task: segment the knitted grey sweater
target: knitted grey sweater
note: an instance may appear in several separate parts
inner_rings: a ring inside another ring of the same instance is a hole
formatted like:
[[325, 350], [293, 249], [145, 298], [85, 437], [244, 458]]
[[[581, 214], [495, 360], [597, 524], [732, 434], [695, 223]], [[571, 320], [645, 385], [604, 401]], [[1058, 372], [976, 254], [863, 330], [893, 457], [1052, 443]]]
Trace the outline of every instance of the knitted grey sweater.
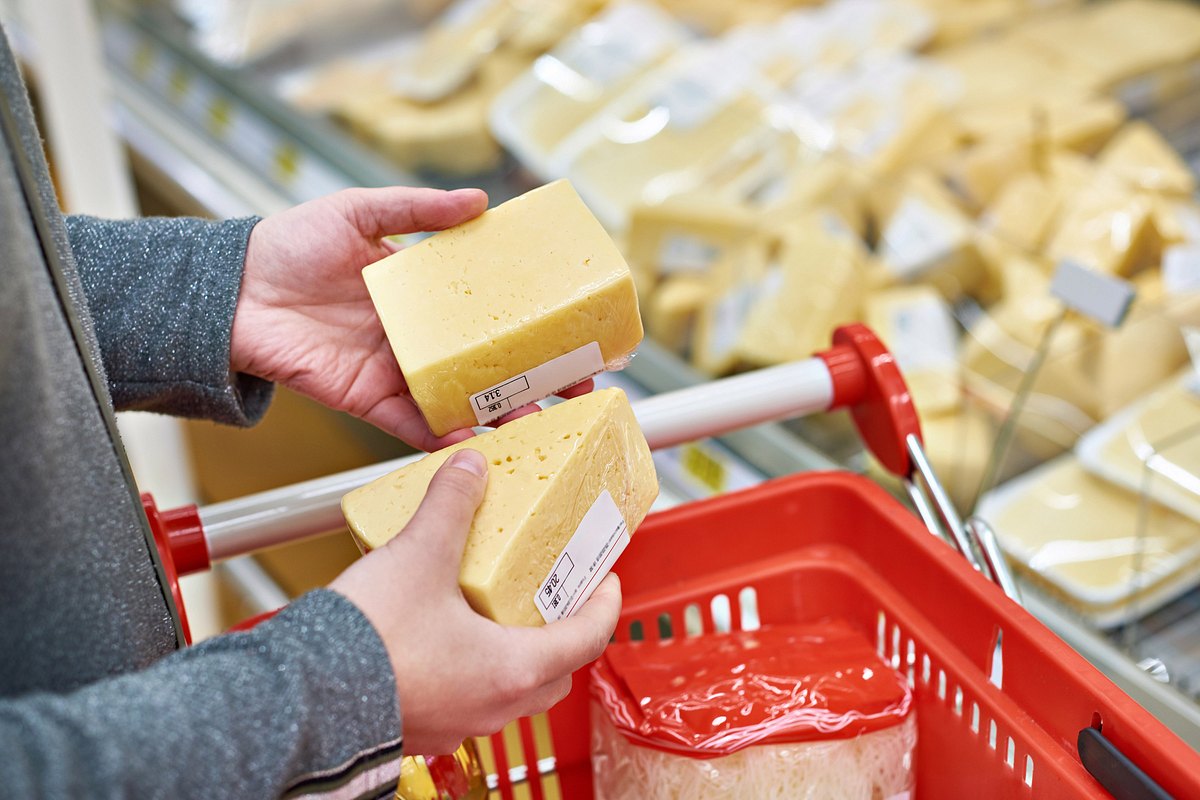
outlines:
[[181, 651], [170, 600], [112, 419], [113, 405], [248, 424], [260, 417], [270, 397], [270, 385], [229, 371], [230, 331], [248, 236], [255, 221], [147, 220], [119, 222], [63, 217], [57, 209], [21, 79], [0, 30], [0, 359], [0, 798], [232, 798], [376, 796], [395, 784], [400, 746], [399, 710], [387, 653], [372, 626], [351, 603], [330, 590], [311, 593], [250, 633], [224, 636]]

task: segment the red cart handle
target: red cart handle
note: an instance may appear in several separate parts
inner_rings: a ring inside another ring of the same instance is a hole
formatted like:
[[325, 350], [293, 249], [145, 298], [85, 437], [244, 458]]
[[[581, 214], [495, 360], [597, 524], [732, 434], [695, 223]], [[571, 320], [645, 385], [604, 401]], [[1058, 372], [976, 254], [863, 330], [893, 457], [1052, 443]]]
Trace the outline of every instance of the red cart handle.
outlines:
[[878, 461], [893, 474], [905, 478], [914, 471], [910, 458], [909, 437], [922, 441], [918, 416], [906, 383], [893, 356], [873, 332], [864, 325], [853, 324], [836, 328], [833, 337], [834, 348], [818, 355], [827, 365], [833, 384], [832, 408], [849, 408], [861, 438]]

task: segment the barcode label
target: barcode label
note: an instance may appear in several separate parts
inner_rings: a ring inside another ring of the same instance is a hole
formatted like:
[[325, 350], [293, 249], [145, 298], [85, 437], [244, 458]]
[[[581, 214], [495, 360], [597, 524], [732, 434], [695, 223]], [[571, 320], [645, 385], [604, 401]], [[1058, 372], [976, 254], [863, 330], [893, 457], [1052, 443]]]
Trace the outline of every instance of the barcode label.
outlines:
[[628, 528], [610, 492], [604, 489], [582, 519], [550, 572], [540, 586], [534, 599], [539, 612], [547, 623], [555, 622], [571, 615], [588, 599], [629, 543], [630, 539]]
[[604, 371], [605, 367], [599, 344], [591, 342], [541, 365], [500, 382], [471, 396], [470, 402], [479, 425], [485, 425], [521, 406], [544, 399], [558, 391]]

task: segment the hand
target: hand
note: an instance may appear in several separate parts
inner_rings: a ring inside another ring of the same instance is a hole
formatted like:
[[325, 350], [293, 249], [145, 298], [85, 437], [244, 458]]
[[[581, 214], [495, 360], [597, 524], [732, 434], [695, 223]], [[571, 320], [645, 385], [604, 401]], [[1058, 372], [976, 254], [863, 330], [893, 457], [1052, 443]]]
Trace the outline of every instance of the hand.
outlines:
[[433, 477], [425, 498], [409, 524], [385, 546], [368, 554], [343, 572], [330, 586], [353, 601], [374, 625], [386, 645], [393, 667], [402, 715], [405, 752], [430, 755], [453, 752], [465, 737], [491, 735], [513, 719], [546, 711], [569, 693], [572, 673], [601, 655], [617, 624], [621, 601], [618, 577], [609, 575], [575, 615], [541, 628], [504, 627], [481, 616], [469, 607], [458, 588], [457, 579], [467, 530], [485, 490], [487, 463], [477, 451], [463, 450], [453, 455]]
[[[479, 189], [464, 189], [450, 192], [420, 188], [397, 187], [380, 189], [349, 189], [263, 219], [252, 231], [247, 250], [244, 274], [233, 324], [230, 369], [280, 383], [327, 406], [350, 413], [421, 449], [432, 450], [470, 437], [471, 431], [460, 431], [435, 438], [406, 391], [406, 384], [376, 315], [361, 275], [362, 268], [397, 251], [399, 246], [384, 238], [393, 234], [443, 230], [477, 216], [487, 208], [487, 195]], [[537, 410], [531, 405], [506, 416], [502, 422]], [[590, 381], [563, 394], [577, 394], [591, 389]]]

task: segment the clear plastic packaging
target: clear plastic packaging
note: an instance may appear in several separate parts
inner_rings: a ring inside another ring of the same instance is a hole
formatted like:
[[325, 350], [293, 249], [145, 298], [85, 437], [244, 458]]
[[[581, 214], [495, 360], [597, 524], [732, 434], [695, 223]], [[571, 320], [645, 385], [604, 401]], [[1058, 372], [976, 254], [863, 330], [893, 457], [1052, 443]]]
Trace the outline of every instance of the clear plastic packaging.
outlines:
[[361, 550], [380, 548], [401, 531], [419, 507], [434, 473], [457, 451], [467, 448], [481, 452], [490, 464], [487, 490], [468, 531], [458, 581], [467, 602], [479, 613], [504, 625], [539, 626], [576, 611], [607, 573], [649, 511], [658, 493], [658, 480], [650, 451], [624, 391], [610, 387], [567, 400], [426, 456], [347, 494], [342, 501], [343, 515]]
[[758, 630], [710, 634], [658, 642], [613, 643], [592, 669], [592, 742], [594, 782], [597, 800], [697, 797], [811, 798], [831, 796], [868, 799], [902, 797], [913, 791], [913, 754], [917, 739], [911, 689], [903, 676], [888, 667], [861, 634], [839, 620], [812, 624], [765, 626]]
[[477, 218], [437, 234], [365, 268], [362, 274], [412, 397], [435, 435], [489, 423], [524, 404], [535, 402], [602, 371], [622, 367], [643, 338], [636, 291], [630, 269], [613, 242], [567, 181], [557, 181], [502, 204]]
[[703, 185], [713, 165], [745, 138], [760, 134], [771, 88], [759, 72], [744, 40], [696, 44], [680, 51], [564, 139], [550, 168], [554, 173], [568, 176], [606, 226], [617, 231], [625, 227], [630, 210], [638, 203], [655, 203]]
[[1006, 483], [985, 497], [978, 512], [993, 525], [1001, 545], [1020, 571], [1040, 587], [1099, 627], [1115, 627], [1156, 609], [1200, 582], [1200, 546], [1195, 522], [1151, 500], [1090, 474], [1070, 453]]
[[619, 2], [583, 26], [549, 52], [539, 57], [528, 72], [519, 77], [497, 98], [490, 111], [490, 125], [495, 136], [529, 168], [548, 178], [555, 151], [566, 136], [650, 69], [661, 62], [690, 37], [686, 29], [655, 5], [638, 2]]

